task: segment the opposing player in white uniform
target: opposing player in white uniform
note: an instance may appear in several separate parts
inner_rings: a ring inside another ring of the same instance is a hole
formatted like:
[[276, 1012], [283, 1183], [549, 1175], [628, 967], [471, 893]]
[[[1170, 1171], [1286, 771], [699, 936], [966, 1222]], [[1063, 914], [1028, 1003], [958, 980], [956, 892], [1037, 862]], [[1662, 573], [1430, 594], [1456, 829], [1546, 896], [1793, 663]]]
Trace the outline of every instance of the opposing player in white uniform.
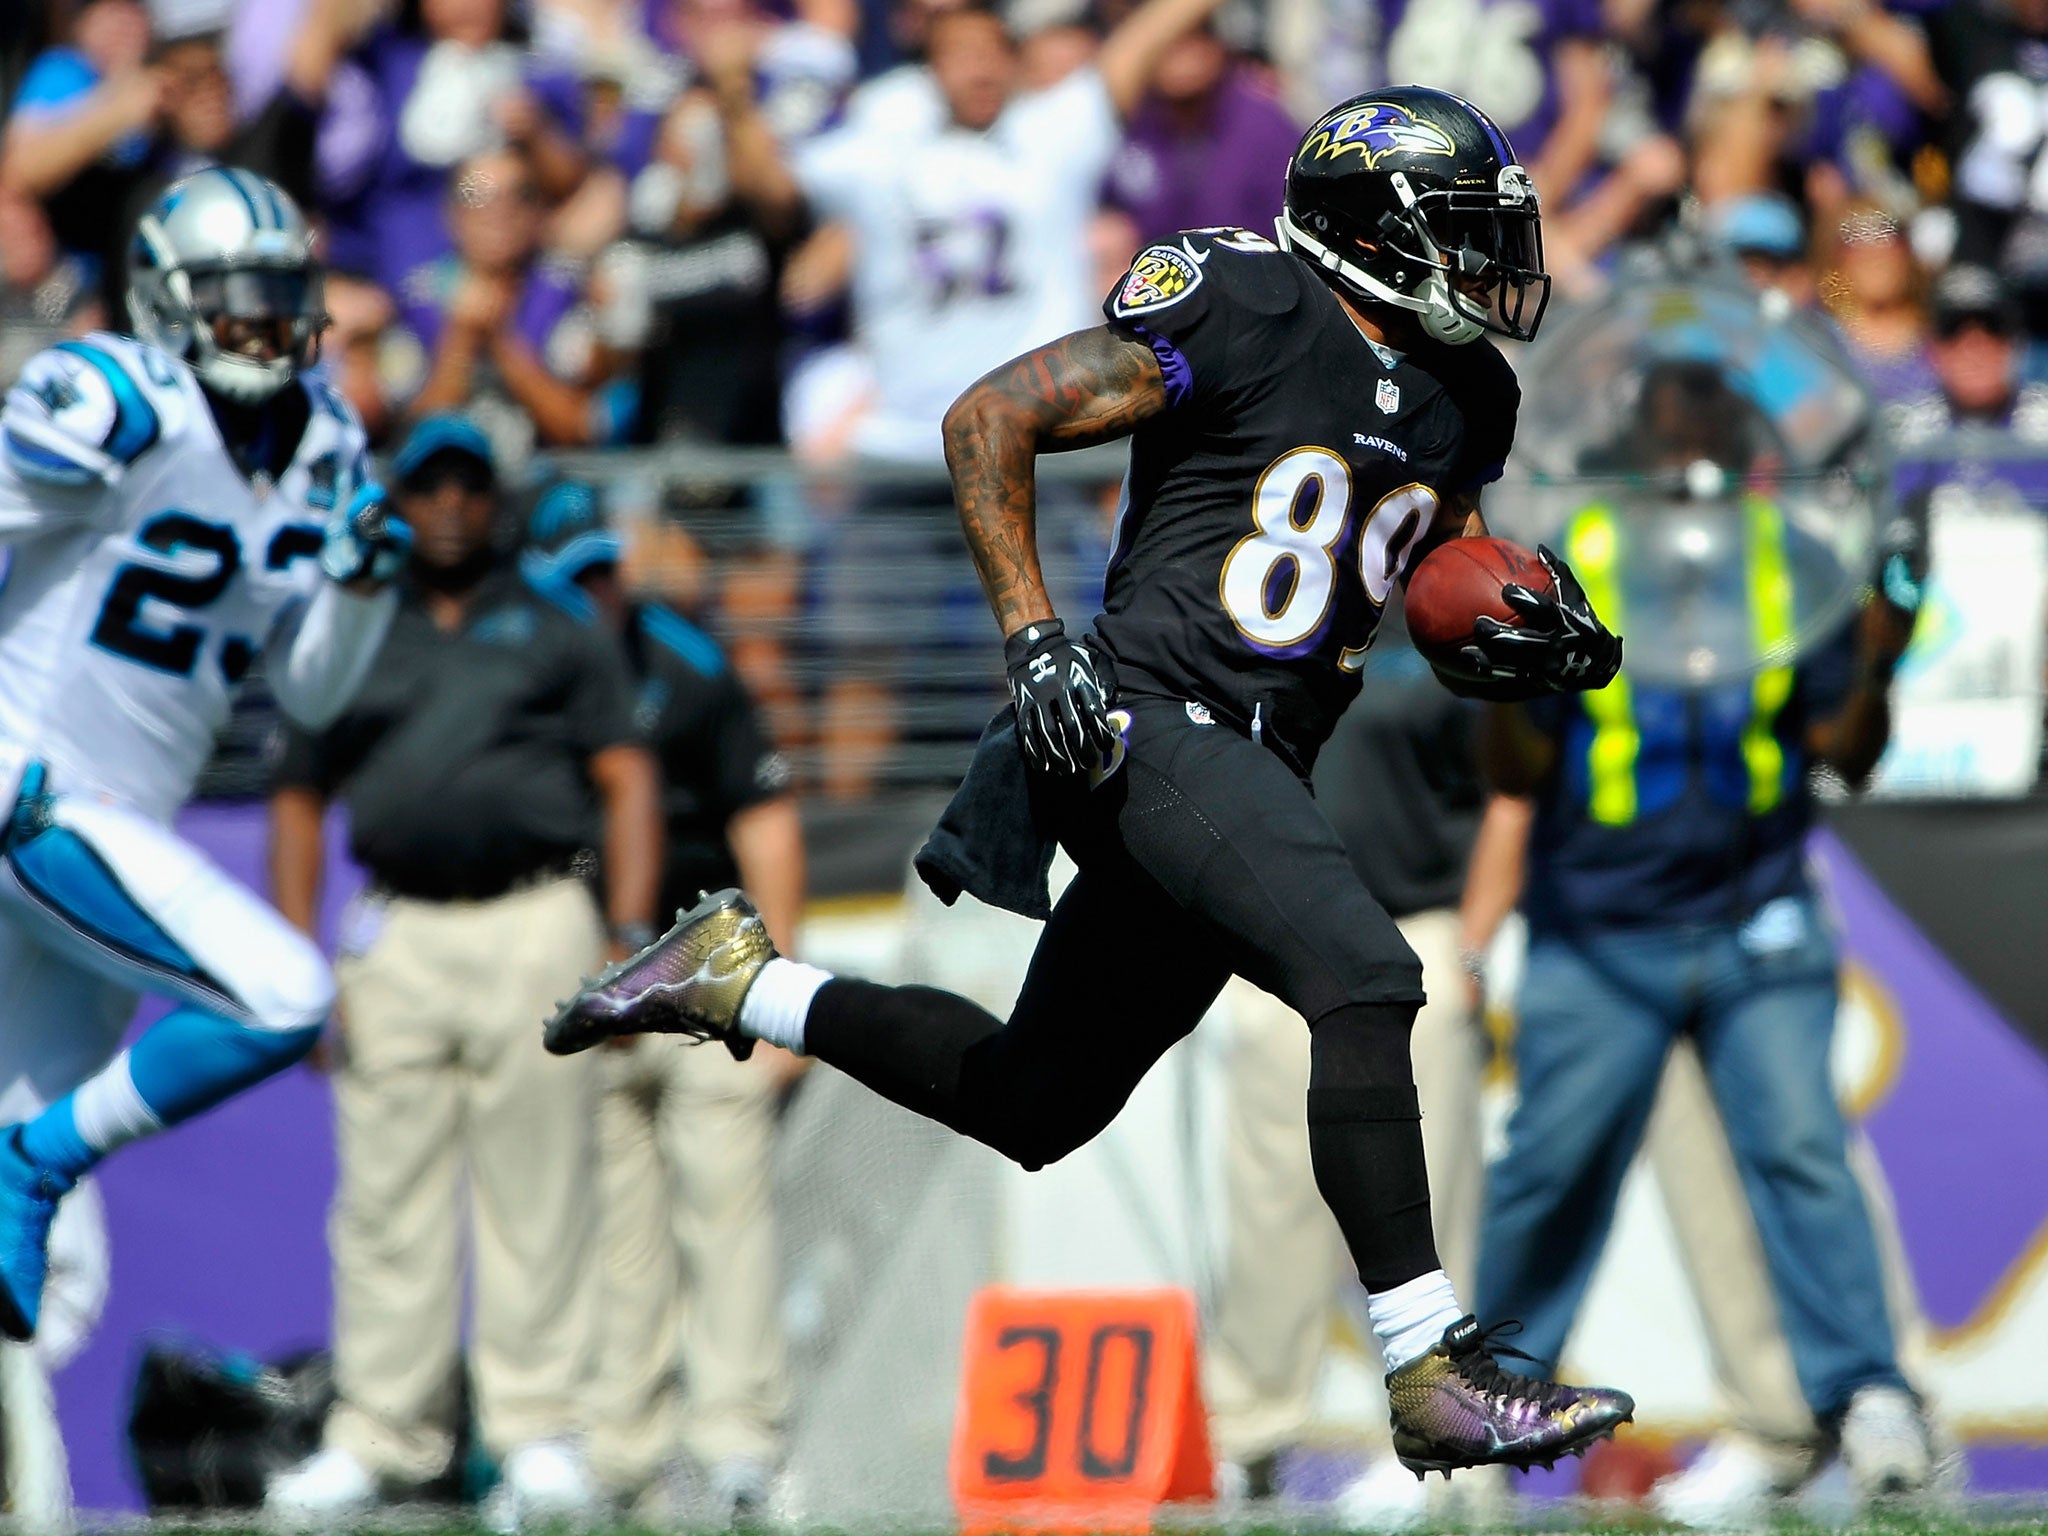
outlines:
[[[0, 1333], [28, 1339], [37, 1325], [51, 1217], [77, 1177], [115, 1147], [197, 1114], [302, 1057], [333, 1004], [333, 981], [316, 947], [169, 829], [228, 714], [230, 690], [260, 654], [281, 707], [314, 728], [336, 716], [368, 670], [396, 604], [386, 585], [403, 566], [410, 539], [368, 479], [365, 435], [347, 405], [304, 373], [325, 323], [309, 228], [286, 194], [248, 171], [209, 168], [173, 185], [140, 224], [131, 258], [130, 308], [139, 342], [103, 333], [55, 346], [32, 360], [0, 411], [0, 537], [9, 561], [0, 595], [0, 1093], [27, 1091], [42, 1112], [0, 1132]], [[142, 991], [173, 998], [175, 1009], [117, 1055], [125, 1023]]]

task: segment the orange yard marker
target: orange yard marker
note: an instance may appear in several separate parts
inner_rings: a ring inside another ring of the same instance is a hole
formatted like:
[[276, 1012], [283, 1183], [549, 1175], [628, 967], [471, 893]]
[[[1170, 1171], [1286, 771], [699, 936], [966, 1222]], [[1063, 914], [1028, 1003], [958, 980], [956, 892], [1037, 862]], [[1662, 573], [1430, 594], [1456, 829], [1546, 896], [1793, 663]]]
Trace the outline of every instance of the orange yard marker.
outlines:
[[988, 1286], [972, 1299], [966, 1326], [962, 1389], [951, 1460], [952, 1487], [966, 1536], [1005, 1530], [1144, 1531], [1161, 1503], [1213, 1498], [1214, 1474], [1199, 1381], [1196, 1310], [1186, 1290], [1040, 1291]]

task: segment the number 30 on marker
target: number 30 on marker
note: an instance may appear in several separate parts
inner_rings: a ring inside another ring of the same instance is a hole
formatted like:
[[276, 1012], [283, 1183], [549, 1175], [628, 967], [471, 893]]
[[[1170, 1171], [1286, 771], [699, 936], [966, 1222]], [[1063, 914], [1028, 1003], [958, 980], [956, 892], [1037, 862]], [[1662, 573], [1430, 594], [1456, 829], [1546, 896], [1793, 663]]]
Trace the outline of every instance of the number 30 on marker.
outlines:
[[965, 1339], [962, 1394], [952, 1457], [953, 1488], [966, 1531], [1011, 1529], [1142, 1530], [1160, 1503], [1212, 1497], [1213, 1473], [1197, 1371], [1195, 1310], [1191, 1296], [1179, 1290], [1111, 1292], [1028, 1291], [994, 1286], [977, 1294], [970, 1308]]

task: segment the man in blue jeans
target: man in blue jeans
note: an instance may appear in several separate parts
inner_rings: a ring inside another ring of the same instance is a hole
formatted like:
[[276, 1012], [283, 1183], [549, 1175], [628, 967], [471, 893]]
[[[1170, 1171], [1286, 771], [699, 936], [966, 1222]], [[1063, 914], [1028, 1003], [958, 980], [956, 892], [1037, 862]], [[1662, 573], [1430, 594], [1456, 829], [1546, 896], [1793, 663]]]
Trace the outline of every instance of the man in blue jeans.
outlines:
[[[1845, 1132], [1827, 1069], [1838, 995], [1836, 946], [1805, 874], [1803, 845], [1813, 815], [1808, 769], [1823, 763], [1857, 786], [1874, 768], [1889, 735], [1889, 679], [1909, 636], [1918, 583], [1901, 555], [1887, 565], [1882, 589], [1830, 644], [1795, 653], [1794, 575], [1810, 554], [1773, 499], [1753, 492], [1727, 503], [1741, 552], [1714, 571], [1720, 601], [1744, 607], [1760, 670], [1732, 681], [1687, 690], [1621, 676], [1604, 692], [1492, 708], [1482, 732], [1482, 765], [1497, 790], [1536, 798], [1525, 898], [1530, 938], [1516, 1049], [1520, 1094], [1504, 1155], [1489, 1169], [1478, 1277], [1480, 1315], [1521, 1318], [1530, 1355], [1556, 1360], [1597, 1261], [1673, 1041], [1690, 1031], [1719, 1105], [1753, 1211], [1802, 1391], [1818, 1422], [1836, 1434], [1854, 1485], [1867, 1495], [1920, 1488], [1931, 1473], [1926, 1423], [1898, 1368], [1870, 1215], [1845, 1161]], [[1711, 365], [1653, 372], [1643, 400], [1651, 457], [1618, 469], [1715, 468], [1736, 485], [1763, 460], [1736, 426], [1752, 418]], [[1632, 597], [1648, 612], [1628, 547], [1645, 528], [1595, 501], [1572, 519], [1565, 551], [1597, 609], [1613, 623]]]

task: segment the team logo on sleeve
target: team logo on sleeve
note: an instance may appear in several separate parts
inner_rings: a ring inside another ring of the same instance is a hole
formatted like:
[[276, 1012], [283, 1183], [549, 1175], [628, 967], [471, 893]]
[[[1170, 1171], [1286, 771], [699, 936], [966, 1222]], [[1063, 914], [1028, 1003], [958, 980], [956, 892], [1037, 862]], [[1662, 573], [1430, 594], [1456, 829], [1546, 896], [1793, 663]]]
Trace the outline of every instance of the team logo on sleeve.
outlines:
[[1113, 308], [1116, 315], [1122, 317], [1163, 308], [1178, 302], [1200, 284], [1202, 268], [1187, 252], [1171, 246], [1155, 245], [1141, 252], [1135, 260], [1115, 298]]
[[1319, 124], [1306, 141], [1303, 150], [1318, 159], [1331, 159], [1354, 153], [1360, 156], [1368, 169], [1375, 167], [1384, 156], [1397, 152], [1451, 156], [1456, 150], [1448, 135], [1437, 125], [1417, 119], [1405, 108], [1391, 103], [1372, 102], [1340, 112]]

